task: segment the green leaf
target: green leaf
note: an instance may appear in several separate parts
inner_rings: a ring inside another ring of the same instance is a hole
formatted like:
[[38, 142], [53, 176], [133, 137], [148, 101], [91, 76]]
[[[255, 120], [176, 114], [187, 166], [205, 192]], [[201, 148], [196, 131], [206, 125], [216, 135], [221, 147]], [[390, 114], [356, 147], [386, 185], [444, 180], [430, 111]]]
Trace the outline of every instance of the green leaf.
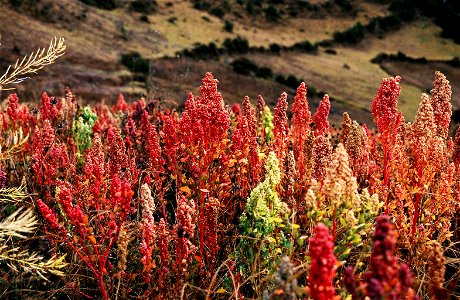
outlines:
[[272, 221], [277, 223], [281, 223], [284, 221], [279, 217], [274, 217], [269, 219]]
[[299, 229], [300, 227], [300, 225], [292, 223], [291, 225], [290, 223], [290, 227], [293, 229]]
[[351, 248], [347, 248], [341, 255], [342, 256], [346, 256], [347, 255], [351, 252]]

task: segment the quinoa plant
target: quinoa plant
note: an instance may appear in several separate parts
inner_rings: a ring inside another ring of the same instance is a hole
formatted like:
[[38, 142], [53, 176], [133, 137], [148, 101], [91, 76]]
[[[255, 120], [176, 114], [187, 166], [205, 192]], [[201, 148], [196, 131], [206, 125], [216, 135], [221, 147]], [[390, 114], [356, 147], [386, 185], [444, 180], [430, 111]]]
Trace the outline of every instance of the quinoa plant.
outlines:
[[[202, 81], [199, 96], [189, 94], [183, 112], [164, 107], [161, 101], [142, 99], [129, 103], [120, 95], [115, 105], [97, 104], [80, 109], [68, 87], [63, 98], [42, 93], [38, 110], [31, 110], [14, 95], [10, 95], [0, 116], [0, 230], [4, 246], [0, 246], [0, 279], [12, 283], [7, 289], [33, 286], [44, 297], [147, 299], [235, 299], [265, 297], [272, 299], [293, 299], [307, 296], [313, 299], [358, 298], [414, 298], [416, 290], [421, 299], [455, 297], [451, 267], [458, 261], [448, 256], [458, 253], [458, 213], [460, 194], [460, 130], [452, 140], [448, 129], [452, 111], [450, 85], [444, 75], [436, 72], [433, 90], [429, 96], [424, 94], [414, 122], [405, 122], [397, 107], [400, 77], [384, 79], [371, 106], [376, 129], [359, 124], [344, 113], [341, 129], [329, 125], [331, 104], [327, 95], [323, 97], [314, 115], [310, 112], [305, 83], [300, 84], [292, 105], [293, 117], [288, 119], [289, 96], [282, 93], [273, 114], [260, 95], [255, 109], [247, 96], [231, 110], [217, 89], [218, 81], [208, 72]], [[22, 282], [22, 271], [54, 277], [48, 285]], [[29, 248], [32, 244], [39, 249], [33, 255]], [[12, 230], [22, 223], [24, 230]], [[377, 217], [385, 209], [386, 216]]]
[[80, 109], [78, 116], [73, 122], [72, 126], [72, 130], [77, 149], [79, 154], [84, 155], [85, 151], [91, 147], [91, 142], [93, 135], [93, 127], [97, 120], [97, 115], [93, 112], [89, 106], [85, 106], [84, 108]]
[[265, 179], [253, 189], [247, 201], [246, 210], [240, 218], [241, 239], [236, 254], [236, 261], [239, 267], [239, 273], [244, 278], [257, 274], [251, 281], [256, 293], [258, 292], [258, 285], [262, 283], [261, 278], [269, 272], [272, 272], [276, 267], [275, 263], [283, 252], [287, 251], [288, 245], [288, 241], [283, 230], [284, 225], [283, 214], [283, 205], [286, 211], [286, 205], [280, 200], [276, 191], [276, 186], [281, 182], [281, 174], [278, 161], [274, 152], [270, 152], [267, 158], [265, 166]]

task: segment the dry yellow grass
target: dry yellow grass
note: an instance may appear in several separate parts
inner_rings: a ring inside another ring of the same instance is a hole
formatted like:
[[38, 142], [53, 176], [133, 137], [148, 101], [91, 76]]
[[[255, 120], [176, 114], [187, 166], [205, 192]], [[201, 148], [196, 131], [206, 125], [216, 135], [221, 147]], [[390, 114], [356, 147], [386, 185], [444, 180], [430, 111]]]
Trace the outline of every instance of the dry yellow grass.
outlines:
[[425, 57], [432, 60], [447, 60], [451, 59], [455, 56], [460, 56], [460, 44], [455, 44], [452, 40], [440, 38], [441, 28], [432, 23], [432, 21], [424, 20], [405, 25], [402, 29], [386, 35], [384, 39], [371, 38], [363, 42], [362, 46], [371, 57], [381, 52], [394, 53], [400, 51], [412, 57]]
[[354, 17], [334, 18], [330, 17], [326, 18], [305, 18], [307, 17], [291, 18], [285, 17], [280, 23], [269, 23], [259, 20], [257, 24], [246, 23], [244, 20], [232, 19], [235, 24], [234, 33], [247, 39], [251, 45], [258, 46], [267, 46], [273, 43], [288, 46], [301, 41], [308, 40], [311, 42], [315, 42], [326, 39], [330, 39], [334, 32], [343, 30], [352, 26], [357, 22], [367, 23], [373, 17], [387, 15], [389, 12], [380, 5], [369, 3], [357, 3], [358, 16]]
[[[393, 53], [400, 51], [412, 57], [425, 57], [429, 59], [452, 59], [452, 57], [460, 55], [460, 45], [455, 44], [450, 40], [439, 38], [440, 28], [431, 22], [421, 21], [410, 24], [403, 28], [388, 35], [383, 40], [375, 37], [370, 37], [356, 46], [350, 47], [336, 46], [337, 55], [331, 55], [320, 51], [318, 55], [294, 53], [286, 53], [279, 57], [255, 55], [250, 57], [258, 64], [271, 67], [275, 73], [291, 74], [304, 79], [307, 84], [313, 85], [319, 90], [327, 92], [333, 97], [340, 99], [358, 108], [369, 109], [374, 96], [383, 77], [395, 76], [400, 74], [388, 74], [377, 65], [369, 61], [380, 52]], [[407, 82], [403, 79], [399, 107], [407, 120], [412, 121], [417, 110], [423, 88]]]
[[359, 51], [346, 48], [337, 48], [338, 55], [331, 55], [323, 53], [316, 55], [293, 53], [289, 53], [279, 58], [275, 58], [267, 56], [263, 57], [252, 57], [253, 60], [262, 65], [269, 65], [276, 73], [291, 74], [306, 81], [307, 85], [314, 85], [318, 91], [325, 91], [331, 96], [345, 101], [363, 109], [369, 109], [371, 101], [376, 92], [382, 77], [386, 77], [388, 75], [376, 65], [369, 63], [365, 56]]
[[[206, 43], [213, 42], [220, 43], [226, 38], [240, 36], [247, 39], [252, 46], [268, 46], [273, 43], [288, 46], [300, 41], [309, 40], [313, 42], [331, 38], [333, 33], [352, 26], [357, 22], [367, 23], [370, 18], [388, 14], [387, 10], [380, 5], [369, 3], [358, 3], [358, 13], [357, 17], [316, 19], [312, 18], [292, 18], [284, 17], [280, 23], [267, 23], [263, 19], [256, 22], [237, 18], [229, 15], [225, 17], [234, 23], [233, 34], [223, 31], [224, 21], [205, 12], [194, 9], [189, 1], [175, 1], [172, 8], [165, 7], [166, 0], [160, 0], [159, 4], [163, 12], [149, 16], [151, 29], [160, 33], [166, 40], [155, 56], [159, 56], [163, 54], [172, 55], [177, 51], [192, 46], [195, 42]], [[177, 18], [175, 24], [168, 23], [168, 19], [173, 16]], [[206, 21], [203, 17], [207, 18], [211, 21]]]
[[[218, 18], [205, 12], [194, 9], [190, 1], [174, 1], [174, 6], [170, 8], [163, 7], [166, 1], [158, 1], [159, 5], [163, 8], [163, 12], [149, 16], [150, 24], [144, 25], [149, 27], [153, 30], [161, 34], [165, 39], [158, 52], [153, 55], [155, 57], [166, 55], [174, 55], [175, 52], [191, 47], [197, 42], [205, 44], [214, 42], [219, 45], [226, 38], [234, 37], [234, 34], [223, 31], [224, 22]], [[173, 24], [167, 20], [172, 17], [178, 18]], [[209, 18], [207, 22], [203, 17]]]
[[[202, 11], [194, 10], [190, 1], [175, 0], [172, 7], [166, 7], [167, 0], [159, 0], [158, 12], [148, 16], [149, 23], [140, 22], [141, 13], [128, 13], [123, 9], [108, 11], [87, 7], [86, 18], [79, 20], [72, 19], [70, 25], [64, 22], [56, 24], [41, 22], [3, 6], [8, 17], [0, 20], [0, 27], [6, 32], [15, 32], [14, 36], [4, 34], [2, 44], [7, 45], [21, 45], [21, 51], [29, 51], [40, 45], [44, 45], [53, 35], [64, 36], [68, 45], [65, 61], [70, 65], [62, 67], [69, 73], [77, 72], [81, 81], [89, 74], [95, 74], [101, 78], [112, 78], [110, 82], [119, 82], [130, 75], [122, 72], [117, 64], [122, 53], [137, 51], [144, 57], [155, 58], [165, 55], [173, 55], [177, 51], [193, 46], [196, 42], [203, 43], [215, 42], [218, 46], [226, 38], [231, 38], [239, 35], [249, 40], [252, 46], [267, 46], [272, 43], [287, 45], [306, 40], [315, 41], [331, 38], [334, 31], [343, 30], [353, 25], [358, 21], [366, 23], [370, 18], [389, 14], [385, 7], [363, 1], [358, 3], [358, 14], [356, 18], [338, 18], [314, 19], [302, 18], [290, 19], [286, 17], [278, 25], [259, 20], [255, 23], [249, 20], [240, 20], [230, 15], [225, 16], [234, 23], [234, 34], [223, 31], [224, 21]], [[429, 59], [449, 59], [460, 54], [460, 45], [439, 37], [441, 29], [429, 21], [422, 20], [405, 26], [400, 30], [388, 34], [382, 39], [370, 36], [355, 47], [336, 46], [337, 55], [332, 55], [321, 52], [317, 55], [286, 53], [280, 56], [260, 55], [250, 55], [251, 59], [261, 66], [270, 66], [275, 73], [290, 74], [303, 79], [309, 84], [354, 107], [369, 110], [371, 102], [383, 77], [393, 76], [399, 74], [388, 74], [370, 60], [380, 52], [393, 53], [400, 51], [412, 57], [425, 57]], [[420, 98], [421, 88], [403, 81], [400, 107], [408, 120], [415, 115]], [[53, 2], [53, 5], [65, 7], [65, 11], [78, 12], [83, 9], [82, 2], [75, 0], [70, 0], [65, 2]], [[176, 81], [185, 90], [198, 84], [181, 85], [185, 80], [178, 75]], [[133, 92], [132, 86], [126, 86], [118, 91]], [[176, 18], [174, 24], [168, 21], [172, 17]], [[136, 87], [135, 92], [142, 92], [140, 87]]]
[[[358, 21], [365, 23], [372, 17], [389, 13], [382, 6], [368, 3], [359, 4], [357, 18], [330, 18], [322, 19], [296, 18], [292, 19], [285, 17], [282, 22], [275, 24], [259, 20], [251, 24], [244, 20], [239, 20], [229, 15], [228, 17], [234, 24], [234, 33], [229, 33], [223, 30], [224, 21], [203, 11], [194, 9], [190, 1], [176, 0], [171, 8], [166, 6], [167, 0], [160, 0], [159, 5], [159, 11], [148, 16], [149, 23], [140, 22], [141, 13], [132, 13], [128, 14], [122, 9], [107, 11], [91, 7], [86, 10], [86, 17], [82, 20], [73, 20], [74, 24], [56, 24], [44, 23], [6, 7], [4, 12], [17, 21], [18, 25], [8, 24], [7, 19], [0, 22], [6, 33], [11, 31], [8, 26], [17, 26], [15, 30], [19, 36], [27, 36], [37, 44], [42, 44], [55, 35], [65, 36], [69, 46], [69, 53], [87, 57], [90, 52], [94, 59], [104, 61], [118, 60], [121, 52], [137, 51], [146, 57], [155, 58], [165, 55], [174, 55], [175, 52], [191, 47], [196, 43], [206, 43], [214, 42], [219, 45], [227, 38], [233, 38], [239, 35], [249, 41], [252, 46], [267, 46], [274, 42], [283, 45], [291, 45], [300, 41], [309, 40], [313, 42], [330, 38], [334, 32], [352, 26]], [[79, 1], [73, 0], [52, 5], [65, 7], [65, 11], [71, 11], [77, 14], [82, 11], [84, 6]], [[175, 17], [174, 23], [168, 21]]]
[[404, 118], [408, 121], [413, 121], [415, 117], [417, 111], [421, 100], [421, 95], [423, 91], [417, 87], [410, 84], [401, 83], [401, 94], [399, 98], [398, 106], [399, 110], [403, 113]]
[[[194, 9], [190, 1], [180, 0], [173, 1], [173, 7], [166, 7], [167, 0], [160, 0], [158, 12], [148, 16], [149, 23], [142, 22], [138, 19], [143, 14], [137, 13], [126, 14], [126, 10], [120, 9], [109, 11], [102, 10], [91, 7], [86, 10], [86, 17], [81, 20], [73, 20], [74, 24], [56, 24], [44, 23], [17, 12], [7, 7], [3, 8], [10, 19], [18, 20], [13, 24], [4, 19], [0, 23], [6, 32], [13, 32], [7, 27], [16, 26], [14, 30], [18, 36], [27, 36], [35, 44], [43, 44], [53, 36], [58, 35], [66, 37], [69, 47], [69, 55], [87, 56], [91, 53], [92, 58], [101, 61], [111, 61], [119, 59], [120, 52], [136, 51], [147, 57], [155, 58], [165, 55], [171, 55], [180, 50], [191, 47], [196, 43], [205, 43], [214, 42], [219, 45], [224, 39], [239, 36], [246, 38], [253, 46], [267, 46], [272, 43], [291, 45], [299, 41], [308, 40], [313, 42], [331, 37], [334, 32], [351, 26], [358, 21], [365, 23], [372, 17], [389, 13], [380, 5], [365, 3], [358, 4], [358, 14], [356, 18], [334, 18], [318, 19], [298, 18], [292, 19], [285, 17], [283, 21], [277, 24], [269, 23], [260, 20], [255, 24], [250, 24], [245, 21], [228, 16], [234, 24], [234, 34], [223, 31], [224, 21], [205, 12]], [[65, 10], [80, 13], [84, 7], [81, 2], [74, 0], [58, 3], [53, 5], [65, 7]], [[174, 24], [168, 21], [173, 17], [177, 18]]]

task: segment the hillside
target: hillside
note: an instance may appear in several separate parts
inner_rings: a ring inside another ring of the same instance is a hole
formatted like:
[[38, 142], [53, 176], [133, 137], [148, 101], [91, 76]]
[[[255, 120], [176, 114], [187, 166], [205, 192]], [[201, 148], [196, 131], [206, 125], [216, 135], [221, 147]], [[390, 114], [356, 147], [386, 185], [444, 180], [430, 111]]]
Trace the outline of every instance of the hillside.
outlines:
[[[332, 98], [332, 120], [336, 123], [340, 122], [342, 112], [347, 110], [353, 118], [365, 123], [371, 123], [369, 95], [374, 95], [382, 77], [402, 75], [401, 109], [409, 120], [414, 116], [422, 92], [426, 92], [431, 85], [426, 78], [433, 78], [435, 69], [441, 69], [452, 82], [454, 109], [460, 108], [460, 82], [458, 66], [446, 62], [460, 55], [460, 45], [441, 37], [442, 29], [430, 18], [420, 15], [410, 22], [394, 21], [394, 12], [386, 1], [195, 1], [150, 1], [147, 7], [144, 1], [105, 1], [113, 6], [101, 8], [86, 4], [93, 1], [0, 0], [2, 18], [0, 18], [0, 70], [4, 69], [23, 55], [45, 45], [54, 36], [64, 36], [68, 45], [67, 52], [61, 61], [34, 78], [18, 86], [17, 91], [21, 98], [31, 101], [38, 99], [42, 90], [60, 96], [67, 85], [84, 101], [99, 101], [114, 102], [120, 92], [132, 100], [143, 95], [181, 105], [189, 91], [194, 91], [205, 71], [211, 71], [220, 82], [220, 89], [228, 103], [239, 101], [248, 94], [254, 102], [258, 94], [262, 94], [269, 104], [274, 104], [281, 92], [286, 91], [292, 96], [297, 83], [304, 80], [310, 88], [311, 106], [315, 107], [322, 93], [329, 93]], [[395, 55], [399, 52], [410, 58], [425, 57], [426, 63], [388, 59], [379, 63], [371, 63], [372, 59], [382, 53]], [[215, 49], [216, 56], [185, 55], [184, 50], [200, 47], [206, 51]], [[237, 69], [234, 64], [242, 61], [256, 66], [254, 70]], [[247, 49], [229, 48], [235, 40], [244, 41]], [[120, 61], [125, 54], [124, 66]]]

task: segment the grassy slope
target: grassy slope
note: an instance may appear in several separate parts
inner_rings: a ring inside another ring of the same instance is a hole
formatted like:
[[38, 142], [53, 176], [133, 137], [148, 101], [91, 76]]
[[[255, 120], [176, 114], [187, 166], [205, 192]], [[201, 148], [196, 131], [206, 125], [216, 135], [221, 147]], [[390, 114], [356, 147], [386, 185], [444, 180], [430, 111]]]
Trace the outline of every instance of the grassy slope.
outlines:
[[[271, 43], [289, 45], [306, 39], [314, 41], [330, 38], [334, 31], [344, 29], [359, 21], [365, 23], [370, 17], [388, 14], [384, 6], [358, 1], [358, 17], [316, 19], [312, 18], [285, 18], [278, 24], [268, 23], [264, 20], [244, 18], [239, 19], [232, 15], [225, 16], [235, 24], [233, 35], [222, 30], [224, 21], [204, 12], [193, 9], [189, 1], [174, 1], [174, 7], [166, 7], [166, 0], [160, 0], [158, 12], [148, 16], [150, 23], [140, 22], [140, 13], [127, 12], [123, 9], [105, 11], [86, 6], [75, 0], [59, 2], [51, 1], [52, 7], [62, 19], [51, 23], [39, 21], [23, 13], [19, 13], [4, 6], [1, 12], [9, 17], [0, 19], [0, 32], [3, 36], [0, 56], [3, 60], [3, 65], [40, 46], [45, 46], [52, 36], [65, 36], [69, 48], [64, 59], [33, 80], [19, 87], [23, 95], [38, 98], [37, 94], [26, 95], [25, 91], [47, 90], [59, 94], [66, 85], [73, 87], [75, 92], [88, 100], [104, 98], [109, 101], [114, 101], [118, 92], [139, 94], [146, 90], [141, 87], [129, 84], [130, 72], [118, 64], [120, 54], [132, 51], [140, 52], [144, 57], [156, 58], [166, 55], [173, 55], [176, 51], [192, 46], [197, 42], [204, 43], [215, 42], [219, 44], [227, 37], [243, 36], [249, 40], [250, 44], [267, 46]], [[287, 53], [277, 56], [256, 54], [249, 57], [259, 64], [269, 66], [277, 73], [292, 74], [341, 101], [332, 106], [337, 115], [343, 110], [351, 110], [352, 117], [366, 122], [370, 119], [369, 108], [382, 77], [401, 74], [403, 79], [400, 107], [408, 119], [412, 118], [417, 108], [421, 92], [427, 90], [427, 79], [420, 78], [435, 73], [432, 65], [406, 67], [395, 64], [385, 67], [389, 74], [375, 64], [370, 64], [370, 59], [380, 52], [394, 53], [400, 51], [412, 57], [424, 56], [429, 59], [449, 59], [460, 53], [460, 46], [439, 37], [440, 29], [429, 21], [420, 20], [382, 38], [368, 37], [355, 47], [336, 47], [337, 55], [325, 54], [321, 48], [318, 55]], [[187, 91], [195, 90], [205, 71], [214, 71], [220, 80], [225, 99], [230, 102], [239, 100], [247, 93], [254, 99], [259, 92], [272, 101], [286, 88], [270, 81], [250, 78], [233, 74], [227, 65], [229, 57], [215, 62], [199, 62], [183, 59], [173, 62], [162, 59], [153, 62], [153, 97], [174, 98], [182, 102]], [[454, 107], [460, 107], [460, 99], [454, 93]], [[457, 76], [449, 77], [454, 86], [459, 84]], [[87, 16], [81, 20], [75, 17], [83, 13]], [[19, 53], [12, 50], [16, 44], [19, 48]], [[177, 18], [174, 24], [168, 21], [173, 17]], [[432, 81], [433, 74], [428, 80]]]
[[368, 3], [362, 1], [357, 4], [358, 15], [354, 17], [341, 17], [343, 18], [331, 17], [326, 18], [304, 17], [300, 16], [296, 18], [292, 18], [286, 17], [278, 23], [273, 23], [267, 22], [263, 19], [238, 19], [234, 17], [230, 19], [235, 23], [235, 33], [249, 40], [252, 46], [267, 46], [273, 43], [288, 46], [301, 41], [308, 40], [311, 42], [315, 42], [331, 38], [333, 33], [351, 27], [357, 22], [366, 23], [373, 17], [387, 15], [388, 13], [385, 6]]
[[[128, 84], [130, 77], [129, 72], [118, 64], [120, 55], [135, 50], [145, 57], [153, 58], [165, 55], [173, 55], [176, 51], [193, 46], [197, 42], [204, 43], [215, 42], [219, 44], [226, 38], [240, 35], [249, 39], [251, 44], [268, 46], [271, 42], [281, 42], [287, 45], [306, 38], [314, 40], [327, 37], [331, 33], [353, 23], [352, 19], [325, 20], [325, 19], [312, 20], [301, 18], [280, 23], [276, 25], [260, 22], [251, 27], [235, 20], [235, 29], [233, 35], [223, 30], [223, 21], [205, 12], [195, 10], [189, 1], [174, 1], [174, 7], [166, 7], [166, 1], [158, 1], [159, 7], [158, 12], [148, 16], [149, 23], [139, 21], [141, 14], [119, 9], [107, 11], [84, 5], [76, 0], [58, 2], [47, 0], [40, 1], [43, 5], [50, 4], [50, 14], [42, 18], [49, 22], [44, 22], [31, 17], [29, 12], [18, 12], [8, 7], [5, 0], [1, 0], [2, 14], [9, 18], [0, 18], [0, 33], [2, 33], [1, 66], [5, 67], [9, 63], [29, 52], [46, 45], [53, 36], [65, 36], [68, 46], [67, 54], [59, 64], [52, 67], [30, 82], [20, 86], [17, 91], [25, 97], [38, 97], [32, 90], [47, 90], [52, 93], [59, 93], [66, 85], [73, 86], [78, 94], [89, 100], [103, 98], [110, 101], [119, 92], [131, 93], [134, 89]], [[372, 15], [372, 10], [364, 7], [357, 18], [366, 19], [365, 15]], [[299, 27], [308, 30], [303, 34], [298, 34]], [[178, 19], [173, 23], [167, 21], [173, 17]], [[16, 45], [19, 50], [12, 51]], [[208, 17], [208, 22], [202, 17]]]
[[[378, 65], [370, 64], [370, 59], [375, 56], [380, 52], [393, 53], [400, 51], [412, 57], [424, 57], [430, 60], [448, 60], [460, 54], [460, 45], [455, 44], [451, 41], [439, 37], [441, 29], [430, 21], [421, 20], [406, 26], [400, 30], [387, 35], [384, 39], [372, 38], [366, 40], [356, 47], [348, 50], [352, 55], [359, 56], [363, 58], [363, 63], [360, 67], [375, 74], [382, 71], [377, 71]], [[417, 110], [421, 92], [426, 92], [427, 89], [432, 88], [432, 84], [426, 84], [432, 82], [434, 78], [434, 71], [444, 67], [441, 65], [414, 65], [409, 69], [402, 63], [400, 68], [396, 67], [388, 70], [392, 71], [391, 76], [399, 75], [403, 78], [402, 85], [402, 90], [400, 100], [400, 108], [408, 119], [412, 119]], [[460, 78], [446, 73], [453, 86], [460, 84]], [[453, 94], [453, 106], [460, 109], [460, 94]], [[364, 77], [368, 81], [372, 77]]]
[[[154, 81], [153, 94], [169, 101], [173, 99], [185, 99], [187, 92], [191, 91], [195, 95], [199, 95], [198, 87], [205, 71], [211, 71], [219, 81], [219, 91], [222, 93], [225, 100], [230, 103], [237, 102], [241, 103], [244, 96], [248, 95], [255, 104], [258, 95], [262, 94], [266, 102], [273, 107], [276, 105], [277, 100], [282, 92], [285, 91], [289, 93], [289, 103], [292, 103], [295, 91], [275, 82], [236, 74], [232, 72], [230, 67], [219, 62], [211, 61], [193, 61], [185, 59], [162, 59], [157, 61], [156, 60]], [[371, 123], [372, 119], [369, 113], [363, 113], [360, 108], [349, 105], [349, 103], [333, 102], [331, 112], [330, 121], [335, 124], [340, 124], [343, 112], [347, 111], [362, 122]], [[310, 108], [314, 113], [320, 98], [310, 98]]]
[[[165, 55], [173, 55], [176, 51], [191, 47], [196, 43], [222, 42], [226, 38], [239, 35], [249, 40], [252, 45], [260, 45], [267, 46], [271, 43], [277, 43], [287, 45], [306, 39], [315, 41], [330, 37], [334, 31], [349, 27], [357, 21], [365, 22], [372, 16], [381, 15], [385, 13], [381, 6], [369, 4], [359, 4], [359, 15], [355, 18], [331, 19], [313, 19], [301, 18], [291, 19], [287, 18], [278, 24], [268, 23], [263, 20], [255, 22], [235, 19], [230, 17], [235, 23], [234, 33], [228, 33], [223, 30], [224, 21], [205, 12], [194, 9], [189, 1], [177, 0], [172, 7], [165, 6], [166, 0], [157, 1], [159, 5], [158, 12], [148, 16], [149, 23], [140, 21], [141, 13], [129, 12], [124, 9], [109, 11], [98, 9], [81, 4], [78, 0], [71, 0], [57, 3], [49, 0], [44, 0], [42, 2], [51, 3], [52, 9], [56, 13], [65, 11], [72, 13], [68, 18], [51, 23], [41, 22], [24, 13], [20, 13], [2, 4], [2, 14], [9, 17], [0, 19], [1, 30], [4, 44], [10, 44], [32, 45], [31, 49], [44, 44], [53, 36], [60, 35], [66, 37], [70, 49], [77, 57], [86, 57], [90, 54], [94, 59], [113, 62], [119, 58], [119, 53], [134, 50], [139, 52], [146, 57], [159, 57]], [[82, 21], [73, 17], [83, 13], [87, 16]], [[174, 23], [167, 21], [173, 17], [177, 19]], [[12, 18], [17, 22], [9, 22]], [[209, 18], [208, 22], [203, 17]], [[90, 48], [92, 53], [87, 53]], [[300, 30], [306, 31], [301, 34]]]
[[[353, 106], [368, 110], [375, 94], [382, 77], [399, 75], [403, 78], [399, 108], [408, 120], [412, 120], [416, 112], [420, 99], [421, 93], [432, 87], [431, 83], [434, 77], [434, 71], [439, 69], [445, 72], [454, 87], [453, 104], [454, 108], [460, 108], [460, 95], [455, 92], [460, 80], [455, 68], [449, 67], [444, 64], [415, 65], [411, 64], [399, 64], [394, 63], [383, 71], [378, 64], [371, 64], [370, 60], [380, 52], [393, 53], [400, 51], [414, 57], [425, 57], [430, 60], [442, 59], [446, 60], [460, 54], [460, 46], [439, 37], [440, 28], [429, 21], [420, 21], [409, 25], [380, 39], [375, 37], [369, 37], [356, 46], [340, 46], [336, 48], [337, 55], [328, 54], [321, 51], [316, 55], [293, 53], [285, 53], [278, 57], [266, 55], [252, 55], [251, 59], [261, 65], [271, 66], [278, 73], [288, 72], [302, 78], [320, 90], [326, 91], [332, 96], [343, 100]], [[360, 119], [361, 115], [353, 116]], [[389, 75], [385, 70], [390, 71]]]

